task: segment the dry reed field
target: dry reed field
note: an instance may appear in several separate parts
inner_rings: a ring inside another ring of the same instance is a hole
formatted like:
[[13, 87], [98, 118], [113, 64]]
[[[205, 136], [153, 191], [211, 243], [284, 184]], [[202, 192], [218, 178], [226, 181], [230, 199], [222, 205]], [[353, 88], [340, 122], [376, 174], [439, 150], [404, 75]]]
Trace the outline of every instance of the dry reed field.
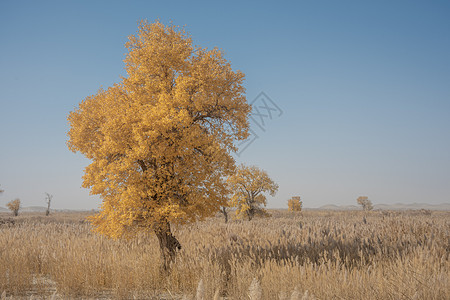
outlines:
[[83, 222], [88, 213], [56, 213], [48, 217], [35, 214], [25, 214], [14, 219], [16, 223], [0, 225], [0, 299], [245, 299], [450, 299], [450, 212], [422, 212], [418, 211], [400, 212], [340, 212], [308, 211], [296, 214], [285, 211], [271, 211], [272, 217], [246, 221], [232, 221], [226, 225], [221, 217], [175, 228], [175, 234], [183, 246], [169, 275], [161, 277], [159, 266], [159, 247], [153, 234], [143, 235], [131, 240], [111, 240], [91, 232], [89, 223]]

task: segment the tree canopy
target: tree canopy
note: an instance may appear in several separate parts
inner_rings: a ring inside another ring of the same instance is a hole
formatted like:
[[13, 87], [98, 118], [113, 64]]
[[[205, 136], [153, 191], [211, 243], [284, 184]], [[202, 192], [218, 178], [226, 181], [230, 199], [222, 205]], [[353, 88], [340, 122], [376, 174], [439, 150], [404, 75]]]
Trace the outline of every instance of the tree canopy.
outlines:
[[236, 213], [237, 217], [246, 216], [250, 221], [257, 213], [264, 214], [266, 210], [261, 206], [266, 206], [267, 200], [264, 193], [268, 193], [272, 196], [274, 196], [278, 190], [278, 186], [268, 175], [266, 171], [262, 170], [255, 166], [250, 166], [240, 165], [235, 173], [229, 177], [227, 181], [230, 187], [230, 191], [232, 191], [232, 195], [229, 202], [229, 206], [236, 207]]
[[289, 199], [288, 202], [288, 210], [292, 212], [300, 212], [302, 209], [302, 204], [301, 197], [299, 196], [294, 196]]
[[81, 153], [91, 160], [83, 177], [83, 187], [90, 188], [92, 194], [100, 195], [103, 200], [100, 212], [91, 219], [97, 231], [114, 238], [132, 235], [140, 230], [154, 229], [157, 234], [163, 232], [170, 234], [170, 223], [183, 223], [214, 214], [226, 200], [223, 196], [225, 187], [225, 178], [233, 172], [235, 162], [230, 152], [236, 151], [236, 141], [245, 139], [248, 135], [248, 118], [251, 108], [246, 101], [243, 84], [244, 74], [239, 71], [233, 71], [229, 62], [225, 59], [221, 50], [215, 48], [210, 50], [193, 45], [191, 38], [183, 29], [173, 25], [166, 26], [159, 22], [151, 24], [144, 21], [139, 24], [138, 34], [130, 36], [126, 46], [128, 50], [125, 60], [127, 76], [118, 83], [105, 90], [101, 89], [95, 94], [84, 99], [68, 117], [70, 127], [68, 145], [70, 150]]

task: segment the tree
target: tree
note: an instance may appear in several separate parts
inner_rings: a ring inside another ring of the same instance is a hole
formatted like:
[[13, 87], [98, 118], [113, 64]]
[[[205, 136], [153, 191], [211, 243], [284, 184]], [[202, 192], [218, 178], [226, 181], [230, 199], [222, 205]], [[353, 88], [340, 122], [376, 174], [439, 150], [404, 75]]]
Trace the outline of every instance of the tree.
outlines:
[[50, 209], [51, 201], [53, 197], [53, 195], [51, 195], [48, 193], [46, 193], [46, 201], [47, 205], [46, 216], [49, 216], [50, 212]]
[[13, 200], [8, 203], [7, 202], [7, 207], [12, 211], [14, 216], [18, 216], [21, 205], [20, 199], [16, 198], [18, 199]]
[[255, 166], [248, 166], [240, 165], [232, 176], [229, 177], [227, 181], [230, 186], [230, 190], [233, 191], [230, 201], [230, 205], [237, 208], [236, 213], [237, 218], [244, 215], [250, 220], [257, 214], [262, 214], [266, 213], [265, 209], [261, 207], [267, 204], [265, 194], [266, 192], [273, 196], [275, 195], [278, 189], [278, 185], [270, 179], [266, 171], [260, 169]]
[[248, 138], [248, 118], [251, 108], [246, 101], [243, 84], [244, 74], [233, 70], [221, 51], [215, 48], [211, 50], [193, 46], [191, 38], [184, 30], [172, 25], [166, 26], [158, 22], [152, 24], [142, 21], [139, 26], [138, 34], [130, 36], [126, 45], [128, 52], [125, 59], [127, 76], [119, 83], [84, 100], [68, 117], [70, 127], [68, 145], [70, 150], [81, 153], [91, 160], [83, 177], [83, 187], [90, 188], [92, 194], [100, 195], [103, 201], [100, 212], [90, 219], [96, 231], [113, 238], [131, 237], [141, 230], [152, 230], [158, 238], [164, 270], [168, 270], [169, 265], [181, 245], [172, 233], [171, 224], [181, 224], [213, 215], [225, 204], [225, 178], [232, 173], [235, 163], [231, 153], [236, 151], [236, 142]]
[[300, 196], [294, 196], [289, 199], [288, 202], [288, 210], [292, 212], [300, 212], [302, 209], [302, 202]]
[[369, 211], [373, 209], [373, 207], [372, 202], [368, 199], [369, 198], [365, 196], [361, 196], [357, 198], [357, 203], [362, 206], [363, 210], [365, 211]]
[[0, 193], [1, 195], [4, 191], [4, 190], [0, 188]]

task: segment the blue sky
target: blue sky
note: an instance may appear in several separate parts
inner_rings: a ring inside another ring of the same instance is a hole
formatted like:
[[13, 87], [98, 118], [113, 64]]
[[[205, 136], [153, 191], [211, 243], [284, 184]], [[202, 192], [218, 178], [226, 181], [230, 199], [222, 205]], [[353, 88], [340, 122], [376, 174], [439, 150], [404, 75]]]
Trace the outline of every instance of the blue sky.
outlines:
[[80, 155], [71, 153], [65, 145], [68, 128], [66, 117], [85, 97], [120, 80], [119, 75], [125, 75], [123, 62], [127, 37], [135, 33], [140, 19], [185, 25], [197, 45], [223, 48], [234, 69], [239, 69], [246, 74], [247, 99], [250, 103], [263, 90], [284, 113], [266, 123], [265, 132], [252, 125], [259, 138], [237, 158], [238, 162], [256, 165], [266, 170], [280, 186], [277, 196], [269, 199], [269, 207], [286, 207], [287, 198], [300, 194], [306, 207], [317, 207], [325, 204], [354, 205], [358, 196], [366, 195], [375, 203], [450, 203], [450, 4], [445, 1], [317, 1], [267, 2], [119, 1], [0, 1], [0, 183], [5, 192], [0, 198], [0, 207], [15, 198], [20, 198], [24, 206], [44, 205], [45, 191], [54, 194], [54, 208], [87, 209], [97, 208], [101, 201], [80, 187], [83, 169], [89, 162]]

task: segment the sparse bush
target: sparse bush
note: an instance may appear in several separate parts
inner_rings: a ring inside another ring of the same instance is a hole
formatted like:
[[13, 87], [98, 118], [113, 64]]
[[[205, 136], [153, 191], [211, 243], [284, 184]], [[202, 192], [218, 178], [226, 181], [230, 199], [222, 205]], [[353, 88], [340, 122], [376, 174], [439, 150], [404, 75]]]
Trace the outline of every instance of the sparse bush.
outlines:
[[21, 205], [20, 199], [16, 199], [7, 203], [7, 207], [12, 211], [14, 216], [18, 216]]
[[46, 193], [46, 201], [47, 207], [46, 212], [46, 216], [49, 216], [50, 214], [50, 207], [53, 196], [53, 195], [48, 194], [50, 193]]

